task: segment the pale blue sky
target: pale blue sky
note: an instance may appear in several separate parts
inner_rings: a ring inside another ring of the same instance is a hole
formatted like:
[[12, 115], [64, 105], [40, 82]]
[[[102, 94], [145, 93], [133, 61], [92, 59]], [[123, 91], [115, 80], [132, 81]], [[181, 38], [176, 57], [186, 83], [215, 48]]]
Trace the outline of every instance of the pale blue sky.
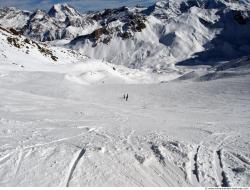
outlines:
[[138, 4], [141, 5], [148, 6], [154, 3], [155, 0], [0, 0], [0, 7], [12, 6], [16, 7], [20, 9], [29, 10], [34, 10], [38, 8], [48, 10], [53, 4], [58, 3], [67, 3], [71, 5], [77, 9], [78, 11], [83, 12], [90, 10], [101, 10], [107, 8], [111, 8], [123, 6], [133, 6]]

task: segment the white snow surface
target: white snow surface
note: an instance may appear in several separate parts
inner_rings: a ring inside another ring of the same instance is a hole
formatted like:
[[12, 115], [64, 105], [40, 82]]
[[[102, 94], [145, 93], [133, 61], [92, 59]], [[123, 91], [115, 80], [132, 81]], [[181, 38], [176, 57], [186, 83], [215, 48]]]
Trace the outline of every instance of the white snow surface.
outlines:
[[[119, 66], [100, 60], [90, 59], [71, 50], [57, 47], [47, 47], [59, 60], [54, 61], [48, 56], [41, 53], [36, 46], [24, 43], [24, 37], [18, 37], [20, 44], [24, 44], [20, 49], [8, 43], [7, 38], [16, 36], [1, 30], [0, 35], [0, 186], [234, 186], [249, 186], [250, 178], [250, 127], [250, 92], [249, 57], [223, 63], [212, 68], [201, 67], [193, 68], [182, 68], [176, 67], [176, 72], [164, 73], [153, 73]], [[123, 100], [123, 94], [129, 94], [128, 101]]]

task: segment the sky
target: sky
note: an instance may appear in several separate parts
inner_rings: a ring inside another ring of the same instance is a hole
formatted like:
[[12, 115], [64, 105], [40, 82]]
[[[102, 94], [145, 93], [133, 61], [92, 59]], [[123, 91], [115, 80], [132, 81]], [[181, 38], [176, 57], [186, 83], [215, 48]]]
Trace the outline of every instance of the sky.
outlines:
[[83, 12], [97, 10], [101, 10], [107, 8], [113, 8], [123, 6], [134, 6], [138, 4], [141, 5], [148, 6], [152, 4], [156, 0], [0, 0], [0, 7], [4, 7], [9, 6], [16, 7], [23, 10], [29, 10], [31, 11], [39, 8], [40, 9], [48, 10], [53, 4], [60, 3], [67, 3], [77, 9], [78, 11]]

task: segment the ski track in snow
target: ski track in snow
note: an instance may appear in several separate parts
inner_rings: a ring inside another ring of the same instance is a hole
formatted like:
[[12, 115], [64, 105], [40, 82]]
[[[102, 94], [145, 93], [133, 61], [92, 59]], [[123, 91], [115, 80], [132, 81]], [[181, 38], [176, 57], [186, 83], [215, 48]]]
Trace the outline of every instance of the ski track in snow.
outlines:
[[83, 149], [79, 150], [80, 151], [76, 153], [76, 156], [73, 156], [76, 158], [73, 158], [72, 163], [71, 165], [70, 163], [70, 169], [69, 174], [67, 178], [67, 181], [66, 186], [68, 187], [74, 171], [79, 161], [83, 156], [86, 151], [86, 149], [82, 148]]
[[[197, 148], [196, 152], [194, 156], [194, 168], [193, 172], [195, 175], [197, 179], [197, 181], [205, 185], [207, 185], [212, 182], [214, 186], [222, 186], [226, 187], [230, 185], [226, 182], [225, 174], [225, 170], [224, 172], [223, 169], [221, 155], [221, 150], [220, 148], [225, 140], [231, 136], [227, 134], [212, 134], [208, 141], [202, 142], [200, 144]], [[219, 138], [219, 142], [217, 142], [218, 140]], [[209, 158], [208, 160], [206, 159]]]

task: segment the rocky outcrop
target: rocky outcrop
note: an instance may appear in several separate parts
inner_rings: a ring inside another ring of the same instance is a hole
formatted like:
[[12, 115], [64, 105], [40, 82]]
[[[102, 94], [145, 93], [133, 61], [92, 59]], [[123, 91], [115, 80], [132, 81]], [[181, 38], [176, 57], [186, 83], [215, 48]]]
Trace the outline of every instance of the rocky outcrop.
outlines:
[[93, 47], [94, 47], [99, 43], [109, 44], [109, 42], [113, 39], [111, 38], [117, 37], [121, 38], [124, 40], [128, 39], [133, 37], [136, 32], [142, 32], [142, 30], [146, 28], [146, 24], [147, 20], [145, 15], [140, 12], [132, 11], [129, 8], [125, 7], [119, 7], [121, 8], [113, 9], [107, 9], [101, 12], [95, 13], [91, 16], [92, 19], [99, 23], [101, 27], [93, 31], [92, 33], [78, 37], [73, 40], [72, 40], [70, 44], [74, 44], [82, 41], [83, 43], [87, 40], [88, 40], [93, 43]]
[[48, 12], [41, 10], [37, 10], [32, 13], [18, 10], [13, 8], [0, 9], [0, 24], [7, 28], [13, 28], [18, 31], [25, 35], [37, 40], [42, 41], [51, 41], [59, 39], [71, 38], [71, 39], [79, 35], [79, 31], [84, 30], [85, 27], [94, 24], [94, 22], [85, 16], [76, 11], [74, 8], [66, 4], [57, 4], [52, 7]]
[[[96, 43], [101, 36], [106, 35], [103, 40], [98, 41], [108, 44], [112, 37], [111, 34], [122, 38], [123, 39], [127, 39], [133, 37], [135, 32], [140, 32], [146, 28], [146, 16], [140, 12], [133, 11], [126, 6], [114, 9], [108, 9], [98, 12], [86, 14], [81, 14], [72, 7], [66, 4], [55, 4], [48, 12], [41, 10], [37, 10], [32, 13], [18, 10], [14, 8], [2, 9], [0, 11], [0, 25], [2, 21], [3, 27], [12, 28], [24, 35], [43, 42], [61, 39], [72, 39], [81, 36], [85, 39], [89, 39], [95, 43]], [[12, 19], [18, 23], [19, 19], [25, 20], [22, 24], [17, 27], [11, 25], [5, 26], [6, 21]], [[84, 32], [85, 28], [93, 28], [93, 31]]]
[[19, 49], [23, 48], [24, 50], [26, 47], [27, 51], [26, 52], [28, 55], [29, 51], [29, 45], [30, 45], [35, 48], [37, 48], [39, 52], [45, 56], [50, 57], [52, 60], [56, 62], [58, 59], [48, 47], [47, 49], [47, 46], [43, 44], [41, 44], [37, 42], [23, 36], [14, 29], [9, 29], [9, 30], [2, 27], [0, 27], [0, 31], [2, 34], [7, 33], [6, 38], [7, 42], [12, 46]]
[[246, 23], [250, 20], [249, 19], [248, 13], [240, 11], [233, 11], [234, 18], [237, 23], [243, 25], [248, 24]]

